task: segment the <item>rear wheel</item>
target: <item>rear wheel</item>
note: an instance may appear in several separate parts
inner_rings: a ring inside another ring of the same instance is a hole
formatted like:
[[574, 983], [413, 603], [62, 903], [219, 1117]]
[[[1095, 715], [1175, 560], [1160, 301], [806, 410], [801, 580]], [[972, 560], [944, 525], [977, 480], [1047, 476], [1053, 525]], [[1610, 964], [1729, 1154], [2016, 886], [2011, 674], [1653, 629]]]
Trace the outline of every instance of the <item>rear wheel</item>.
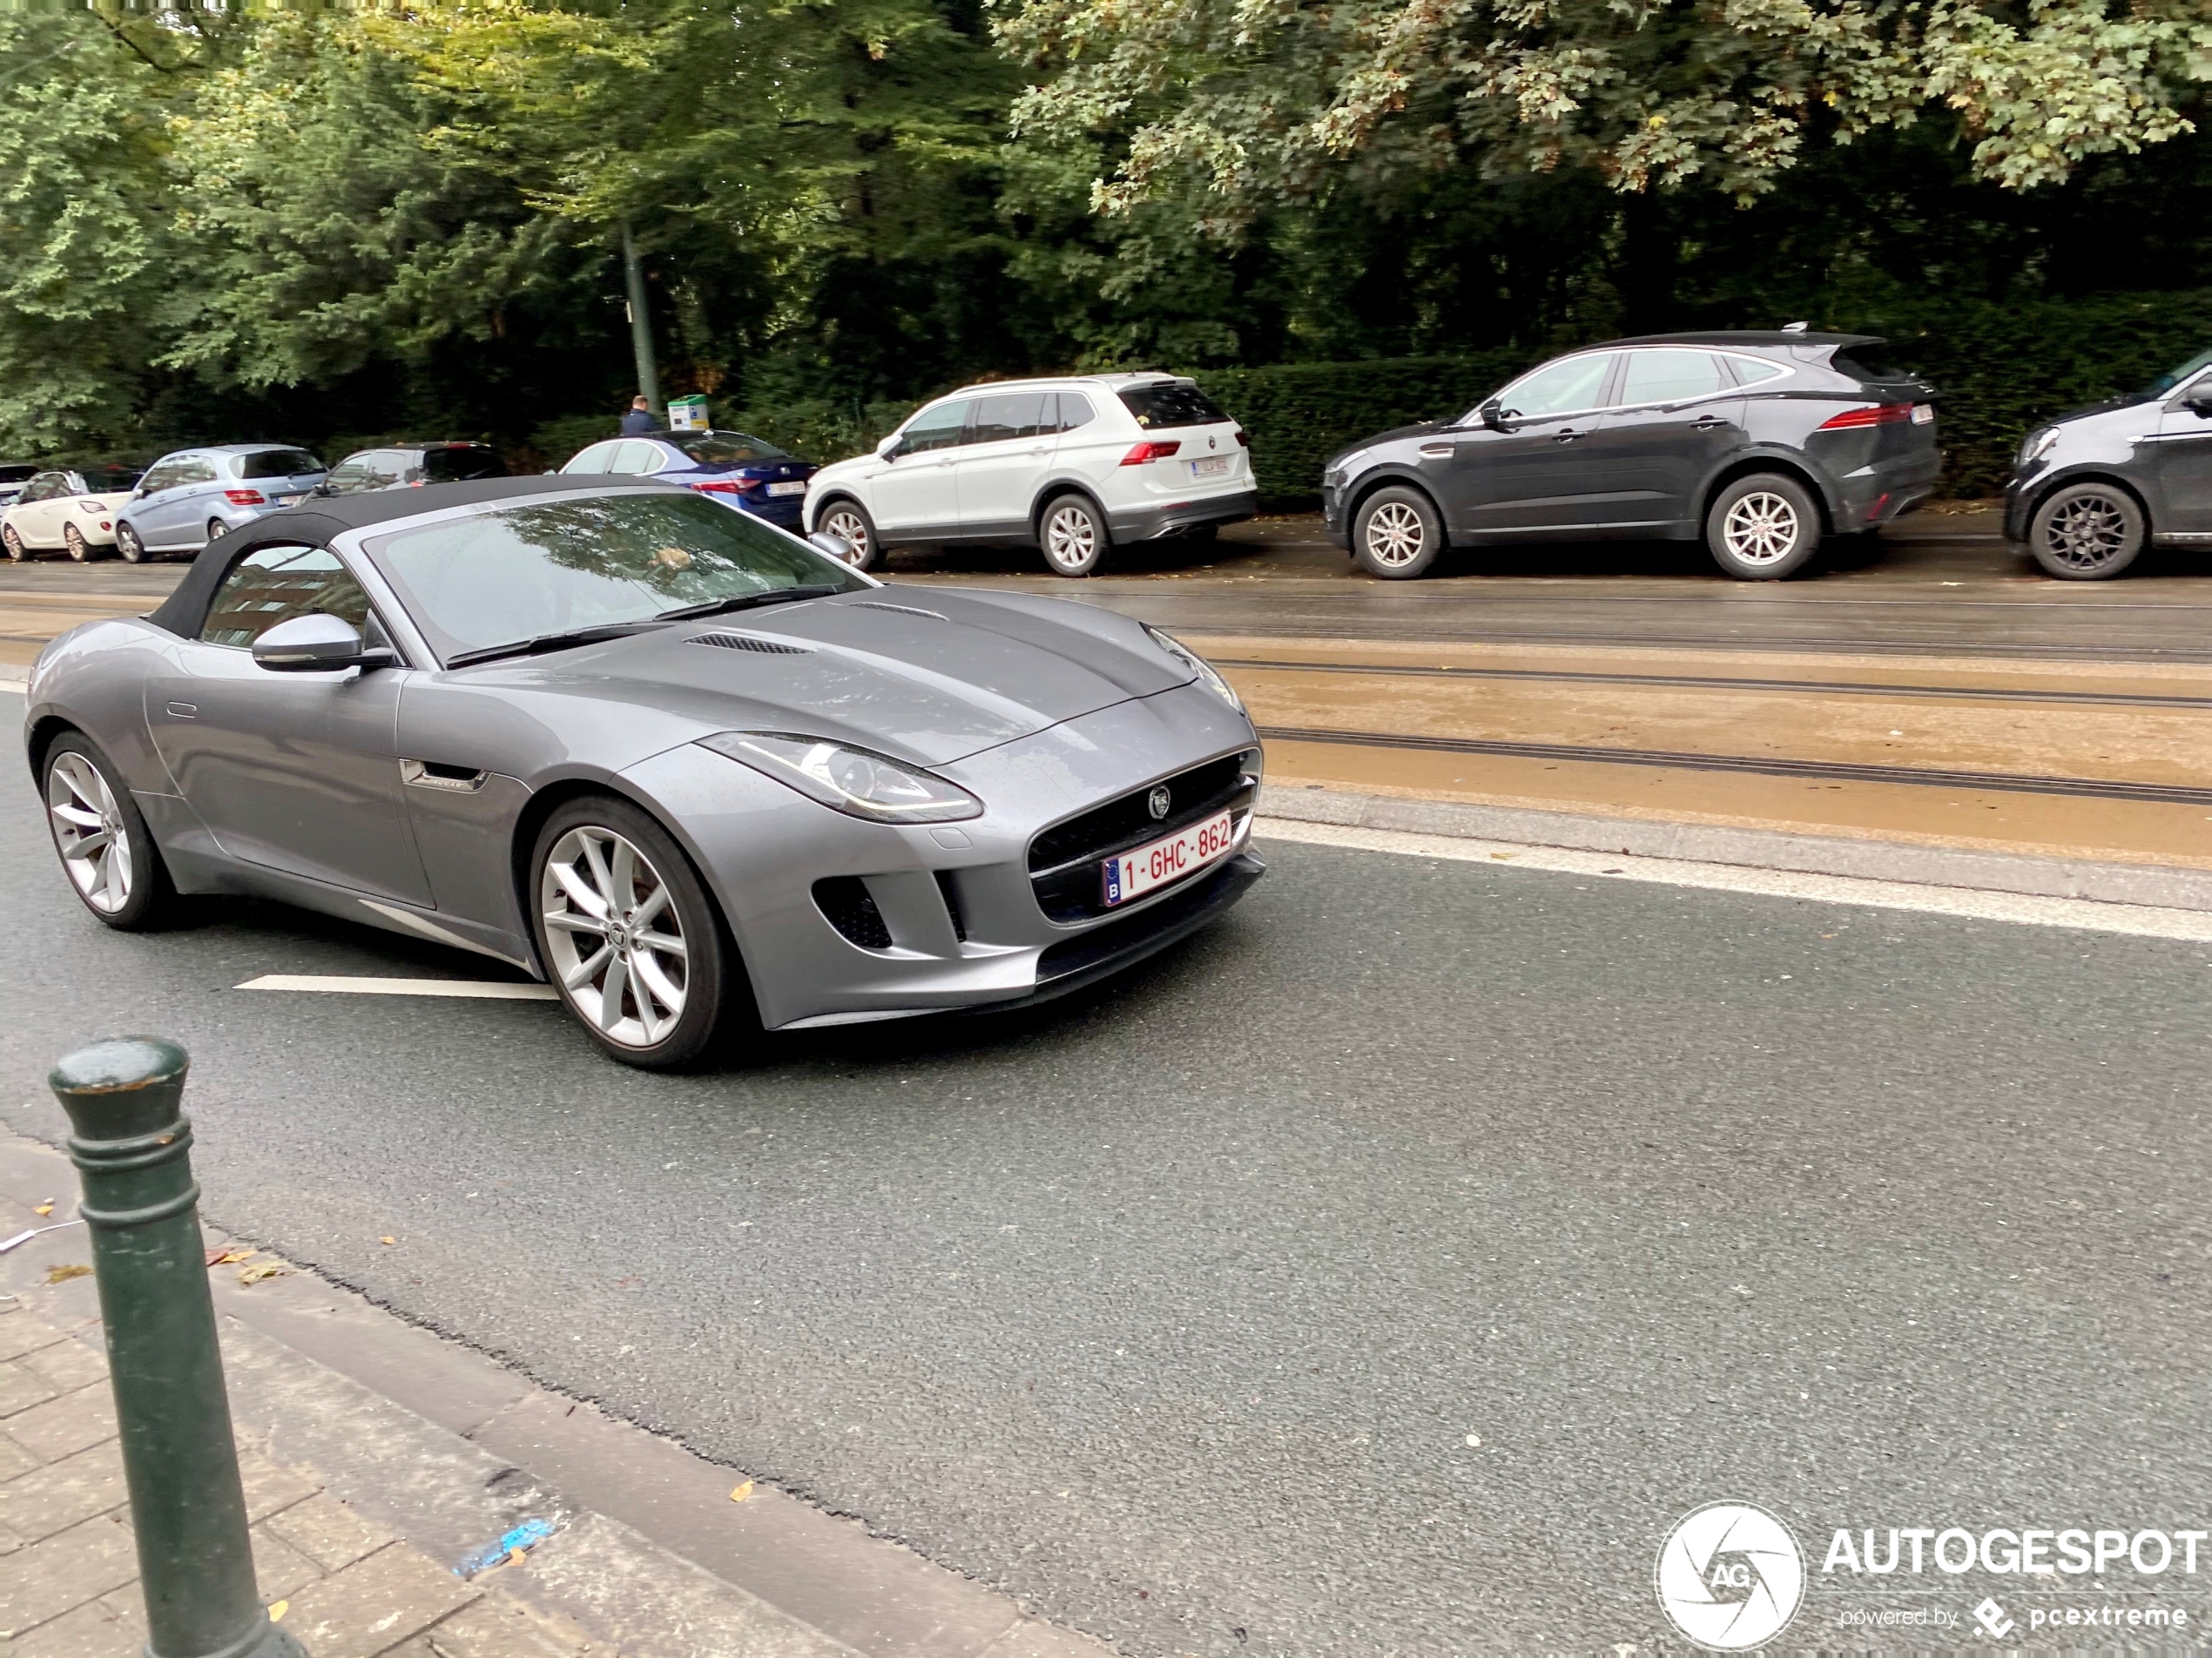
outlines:
[[71, 731], [57, 739], [47, 750], [40, 766], [50, 830], [64, 870], [78, 898], [99, 921], [121, 931], [142, 930], [158, 925], [173, 907], [175, 895], [168, 873], [141, 813], [107, 758], [83, 734]]
[[3, 545], [8, 559], [16, 562], [23, 562], [29, 557], [29, 550], [19, 533], [12, 525], [0, 527], [0, 545]]
[[226, 522], [219, 518], [210, 518], [206, 526], [206, 536], [208, 543], [212, 543], [222, 537], [230, 528]]
[[121, 557], [127, 562], [137, 563], [145, 562], [149, 556], [149, 552], [136, 529], [127, 522], [119, 522], [117, 528], [117, 547]]
[[689, 860], [662, 826], [636, 805], [609, 796], [591, 796], [558, 807], [539, 832], [531, 863], [532, 921], [541, 960], [570, 1009], [601, 1048], [624, 1062], [646, 1068], [670, 1069], [690, 1064], [707, 1051], [722, 1023], [727, 982], [738, 967], [717, 910]]
[[1056, 575], [1069, 577], [1087, 577], [1098, 572], [1110, 555], [1111, 544], [1107, 525], [1098, 509], [1085, 497], [1069, 494], [1055, 499], [1046, 508], [1042, 520], [1040, 541], [1048, 566]]
[[2029, 545], [2040, 566], [2053, 577], [2064, 580], [2096, 580], [2116, 576], [2134, 562], [2147, 540], [2144, 514], [2132, 496], [2114, 485], [2092, 483], [2058, 489], [2044, 501], [2031, 519]]
[[858, 570], [871, 570], [880, 566], [884, 554], [870, 516], [856, 502], [843, 498], [833, 502], [824, 512], [816, 527], [819, 531], [842, 538], [853, 550], [848, 562]]
[[1426, 495], [1411, 488], [1392, 486], [1378, 490], [1362, 502], [1353, 518], [1352, 539], [1355, 561], [1370, 574], [1384, 579], [1412, 579], [1426, 575], [1443, 551], [1446, 536], [1440, 516]]
[[1706, 520], [1706, 540], [1711, 556], [1725, 573], [1742, 580], [1778, 580], [1802, 569], [1817, 552], [1823, 528], [1818, 509], [1810, 493], [1794, 479], [1777, 473], [1741, 477], [1724, 488], [1712, 503]]
[[92, 549], [77, 524], [70, 523], [64, 527], [64, 548], [70, 558], [80, 563], [89, 562], [92, 556]]

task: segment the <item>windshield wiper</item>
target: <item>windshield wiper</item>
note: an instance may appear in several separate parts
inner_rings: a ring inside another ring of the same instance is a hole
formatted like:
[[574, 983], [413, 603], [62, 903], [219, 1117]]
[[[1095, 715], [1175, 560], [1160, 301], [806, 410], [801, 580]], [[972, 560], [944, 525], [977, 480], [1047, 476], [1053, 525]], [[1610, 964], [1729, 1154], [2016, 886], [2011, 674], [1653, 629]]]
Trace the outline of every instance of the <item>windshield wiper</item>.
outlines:
[[620, 623], [607, 623], [536, 636], [522, 641], [461, 652], [447, 659], [446, 667], [452, 668], [495, 659], [536, 654], [622, 637], [656, 628], [661, 623], [657, 620]]
[[826, 596], [846, 590], [842, 584], [823, 583], [798, 585], [678, 608], [658, 613], [659, 620], [672, 620], [704, 617], [772, 603]]

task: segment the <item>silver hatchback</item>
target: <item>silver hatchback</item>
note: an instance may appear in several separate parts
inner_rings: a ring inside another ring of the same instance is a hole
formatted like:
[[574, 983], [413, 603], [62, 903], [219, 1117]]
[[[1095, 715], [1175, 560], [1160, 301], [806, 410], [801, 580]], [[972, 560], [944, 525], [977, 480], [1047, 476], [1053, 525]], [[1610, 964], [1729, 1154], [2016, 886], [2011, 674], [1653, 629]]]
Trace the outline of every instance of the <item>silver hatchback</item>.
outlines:
[[295, 447], [273, 444], [233, 444], [179, 450], [163, 456], [148, 469], [117, 518], [116, 540], [120, 556], [134, 563], [156, 556], [198, 551], [209, 543], [267, 514], [298, 503], [323, 481], [327, 469], [313, 454]]

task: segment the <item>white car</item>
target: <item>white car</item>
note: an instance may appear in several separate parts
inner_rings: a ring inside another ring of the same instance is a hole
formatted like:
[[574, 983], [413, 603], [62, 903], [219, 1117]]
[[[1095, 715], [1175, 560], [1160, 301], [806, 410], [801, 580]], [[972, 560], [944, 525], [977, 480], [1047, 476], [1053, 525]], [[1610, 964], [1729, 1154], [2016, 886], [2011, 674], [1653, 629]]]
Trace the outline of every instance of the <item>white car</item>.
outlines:
[[10, 559], [19, 562], [42, 552], [64, 551], [80, 563], [116, 543], [115, 514], [132, 496], [128, 488], [111, 493], [96, 493], [83, 474], [64, 470], [50, 470], [36, 474], [0, 516], [0, 543]]
[[880, 563], [885, 547], [1008, 544], [1040, 549], [1055, 574], [1083, 577], [1097, 571], [1114, 546], [1172, 536], [1206, 537], [1219, 525], [1252, 516], [1258, 498], [1245, 433], [1189, 381], [1161, 374], [1120, 374], [999, 382], [970, 387], [923, 406], [871, 455], [828, 465], [813, 475], [805, 501], [804, 527], [842, 538], [863, 570]]

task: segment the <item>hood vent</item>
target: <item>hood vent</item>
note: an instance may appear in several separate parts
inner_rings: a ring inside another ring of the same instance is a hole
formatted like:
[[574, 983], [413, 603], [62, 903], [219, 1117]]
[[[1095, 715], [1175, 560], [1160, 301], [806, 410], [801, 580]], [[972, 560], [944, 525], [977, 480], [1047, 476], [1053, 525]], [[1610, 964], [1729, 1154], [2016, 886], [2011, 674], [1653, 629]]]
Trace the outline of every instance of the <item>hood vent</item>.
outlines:
[[709, 632], [690, 637], [686, 643], [757, 653], [795, 655], [813, 653], [804, 648], [739, 634], [725, 632]]
[[867, 608], [926, 617], [944, 622], [949, 619], [941, 613], [916, 607], [885, 602], [863, 600], [855, 602], [846, 608]]

